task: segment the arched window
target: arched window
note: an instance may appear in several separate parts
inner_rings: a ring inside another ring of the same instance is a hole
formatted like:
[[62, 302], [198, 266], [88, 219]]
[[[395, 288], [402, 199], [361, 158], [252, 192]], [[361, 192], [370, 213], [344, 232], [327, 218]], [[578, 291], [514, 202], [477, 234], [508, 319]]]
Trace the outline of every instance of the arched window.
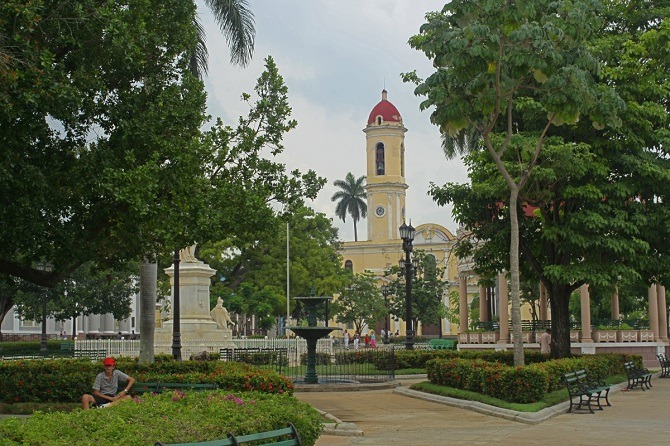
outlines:
[[345, 263], [344, 267], [349, 270], [353, 272], [353, 262], [350, 260], [346, 260]]
[[378, 175], [385, 175], [385, 151], [384, 144], [380, 142], [376, 146], [376, 153], [375, 151], [376, 157], [375, 156], [376, 173]]
[[382, 123], [382, 118], [383, 117], [379, 116], [377, 118], [377, 125], [381, 125]]

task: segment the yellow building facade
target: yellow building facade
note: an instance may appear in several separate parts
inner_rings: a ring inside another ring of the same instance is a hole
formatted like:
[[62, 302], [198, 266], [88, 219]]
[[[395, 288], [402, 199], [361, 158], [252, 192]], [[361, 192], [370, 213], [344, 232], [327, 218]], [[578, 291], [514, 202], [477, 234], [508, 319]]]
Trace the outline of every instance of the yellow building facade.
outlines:
[[[340, 252], [344, 266], [357, 273], [369, 270], [378, 276], [380, 286], [387, 280], [383, 276], [384, 272], [405, 256], [398, 228], [406, 221], [409, 225], [411, 216], [406, 215], [406, 191], [409, 187], [405, 174], [405, 134], [407, 130], [397, 109], [389, 100], [384, 89], [381, 101], [372, 108], [364, 130], [366, 143], [365, 152], [367, 166], [365, 187], [368, 213], [367, 222], [367, 241], [344, 242]], [[443, 225], [428, 222], [418, 224], [413, 220], [412, 225], [416, 227], [415, 237], [413, 243], [414, 250], [420, 250], [435, 257], [436, 263], [445, 269], [443, 280], [448, 284], [442, 300], [445, 305], [449, 305], [449, 292], [459, 290], [459, 278], [467, 278], [468, 301], [479, 291], [475, 278], [469, 273], [472, 265], [458, 260], [453, 253], [456, 237]], [[456, 335], [459, 331], [459, 326], [444, 318], [439, 327], [418, 327], [417, 335], [438, 335], [441, 329], [443, 335]], [[405, 325], [401, 315], [396, 315], [398, 320], [391, 318], [390, 331], [404, 335]]]

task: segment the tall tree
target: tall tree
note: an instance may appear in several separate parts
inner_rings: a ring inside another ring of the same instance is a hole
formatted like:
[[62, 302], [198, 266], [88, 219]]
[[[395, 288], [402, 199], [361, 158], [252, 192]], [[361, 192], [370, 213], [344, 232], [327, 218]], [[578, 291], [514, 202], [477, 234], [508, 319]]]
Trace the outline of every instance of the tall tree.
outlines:
[[336, 215], [345, 223], [347, 214], [351, 215], [353, 221], [355, 241], [357, 241], [357, 222], [367, 216], [367, 205], [365, 200], [366, 196], [364, 186], [366, 176], [361, 176], [357, 180], [351, 172], [346, 175], [345, 180], [335, 180], [334, 185], [342, 189], [336, 192], [331, 198], [333, 202], [338, 201], [336, 208]]
[[117, 320], [126, 319], [130, 314], [130, 307], [132, 296], [137, 290], [135, 282], [137, 263], [131, 263], [117, 270], [112, 270], [100, 268], [91, 261], [83, 265], [68, 278], [62, 281], [49, 290], [24, 282], [15, 297], [16, 310], [20, 316], [28, 320], [40, 320], [42, 315], [42, 299], [46, 291], [49, 295], [47, 310], [47, 316], [59, 321], [65, 321], [83, 315], [112, 313]]
[[[486, 149], [493, 160], [509, 191], [508, 206], [510, 229], [509, 268], [511, 277], [512, 322], [514, 335], [514, 361], [516, 365], [524, 365], [519, 290], [519, 235], [518, 202], [519, 194], [528, 181], [550, 130], [554, 126], [576, 122], [584, 115], [591, 115], [597, 126], [617, 123], [616, 114], [620, 102], [612, 90], [597, 83], [595, 77], [599, 67], [586, 44], [600, 26], [598, 1], [580, 0], [572, 2], [556, 2], [552, 0], [533, 0], [511, 3], [500, 0], [484, 0], [476, 2], [456, 0], [446, 4], [441, 13], [429, 13], [420, 33], [410, 39], [410, 46], [423, 51], [438, 70], [424, 81], [411, 74], [405, 77], [419, 84], [415, 92], [426, 97], [420, 108], [435, 107], [430, 120], [439, 127], [446, 140], [460, 142], [466, 133], [479, 135], [480, 143], [470, 149]], [[543, 119], [538, 119], [535, 127], [522, 131], [517, 124], [517, 113], [524, 108], [534, 109]], [[512, 169], [503, 163], [503, 155], [508, 151], [516, 152], [528, 147], [532, 149], [528, 158], [519, 157]], [[451, 144], [444, 144], [446, 149], [456, 147]], [[457, 151], [446, 154], [456, 157]]]
[[[616, 283], [621, 289], [638, 290], [651, 280], [666, 282], [668, 266], [667, 234], [667, 202], [670, 168], [664, 148], [667, 144], [670, 116], [667, 100], [670, 83], [668, 72], [670, 31], [668, 20], [670, 9], [664, 2], [608, 2], [604, 15], [608, 26], [601, 29], [590, 46], [603, 63], [602, 78], [614, 87], [627, 106], [621, 113], [622, 126], [604, 131], [597, 131], [588, 123], [581, 122], [553, 129], [553, 133], [561, 138], [550, 138], [531, 179], [522, 193], [522, 201], [529, 205], [520, 223], [520, 246], [525, 276], [542, 280], [549, 293], [554, 331], [552, 354], [565, 357], [570, 354], [569, 327], [569, 294], [582, 284], [589, 283], [593, 289], [592, 296], [610, 295]], [[454, 203], [456, 219], [472, 230], [480, 243], [478, 249], [465, 243], [461, 246], [460, 255], [474, 254], [478, 268], [493, 272], [504, 264], [506, 214], [501, 214], [499, 206], [505, 188], [501, 180], [492, 178], [496, 169], [488, 156], [474, 154], [467, 158], [472, 185], [448, 185], [435, 191], [436, 195]], [[522, 126], [533, 120], [532, 110], [527, 110], [518, 124]], [[509, 154], [504, 162], [514, 165], [516, 155]]]
[[[228, 309], [237, 313], [261, 315], [268, 314], [274, 317], [284, 316], [286, 312], [286, 246], [286, 222], [289, 226], [290, 262], [290, 296], [309, 296], [312, 292], [321, 295], [331, 295], [340, 289], [345, 280], [338, 249], [337, 229], [332, 226], [332, 221], [324, 215], [304, 206], [295, 206], [288, 212], [275, 218], [255, 233], [255, 237], [247, 240], [232, 238], [203, 246], [200, 251], [201, 256], [220, 274], [213, 280], [211, 290], [212, 301], [221, 296]], [[271, 304], [272, 312], [262, 313], [263, 299], [284, 304], [278, 306]], [[295, 303], [291, 300], [290, 305], [295, 308]]]
[[[253, 55], [255, 30], [252, 12], [248, 9], [246, 0], [206, 0], [206, 4], [210, 8], [226, 39], [231, 53], [231, 63], [243, 66], [247, 65]], [[140, 269], [140, 281], [142, 285], [140, 291], [141, 308], [153, 309], [156, 301], [157, 263], [155, 252], [147, 254]], [[194, 15], [193, 23], [197, 33], [197, 40], [190, 51], [189, 66], [191, 73], [201, 79], [208, 73], [208, 53], [204, 29], [197, 15]], [[153, 361], [153, 335], [155, 328], [155, 323], [152, 310], [150, 319], [148, 316], [140, 318], [140, 331], [145, 333], [140, 358], [144, 363]]]
[[[442, 318], [447, 316], [447, 309], [442, 303], [442, 297], [448, 285], [443, 281], [445, 269], [437, 264], [434, 256], [429, 254], [422, 250], [415, 250], [414, 255], [417, 265], [412, 282], [412, 303], [413, 326], [418, 328], [418, 323], [427, 324], [438, 324]], [[384, 272], [384, 276], [392, 279], [389, 284], [391, 292], [390, 306], [391, 313], [401, 318], [405, 316], [405, 287], [404, 268], [395, 265]]]
[[[188, 51], [195, 45], [194, 8], [191, 2], [146, 0], [133, 0], [123, 3], [84, 3], [54, 0], [36, 3], [8, 2], [0, 3], [0, 35], [11, 36], [13, 43], [5, 47], [9, 69], [0, 70], [0, 206], [0, 271], [43, 286], [53, 286], [90, 260], [112, 266], [158, 250], [165, 240], [164, 221], [174, 222], [169, 204], [193, 199], [202, 183], [191, 179], [198, 168], [197, 141], [204, 119], [205, 97], [202, 84], [188, 70]], [[45, 261], [54, 266], [51, 272], [38, 270], [34, 265]]]
[[353, 323], [357, 332], [362, 335], [362, 330], [365, 325], [374, 323], [385, 318], [389, 312], [385, 301], [377, 282], [375, 274], [369, 271], [358, 274], [351, 275], [349, 283], [342, 289], [340, 294], [337, 299], [333, 301], [332, 308], [333, 314], [335, 314], [338, 322], [346, 324]]

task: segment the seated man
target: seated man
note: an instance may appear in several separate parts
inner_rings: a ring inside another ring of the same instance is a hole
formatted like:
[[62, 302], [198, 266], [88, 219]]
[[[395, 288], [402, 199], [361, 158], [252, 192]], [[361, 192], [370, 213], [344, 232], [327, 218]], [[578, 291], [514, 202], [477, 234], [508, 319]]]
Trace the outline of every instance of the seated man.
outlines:
[[[104, 371], [97, 375], [94, 382], [92, 394], [84, 394], [81, 399], [83, 409], [87, 410], [91, 404], [104, 405], [113, 404], [121, 400], [130, 398], [131, 397], [127, 394], [135, 381], [135, 379], [120, 371], [115, 369], [115, 362], [114, 358], [108, 357], [103, 360]], [[123, 381], [127, 382], [126, 387], [117, 394], [117, 390], [119, 381]]]

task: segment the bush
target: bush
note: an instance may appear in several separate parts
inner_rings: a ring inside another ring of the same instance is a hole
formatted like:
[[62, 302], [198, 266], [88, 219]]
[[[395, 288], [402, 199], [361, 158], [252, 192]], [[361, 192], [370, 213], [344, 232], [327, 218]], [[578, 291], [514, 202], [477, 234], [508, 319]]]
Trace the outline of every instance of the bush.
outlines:
[[[526, 365], [522, 368], [506, 365], [507, 355], [487, 355], [462, 352], [462, 357], [449, 357], [427, 360], [426, 367], [429, 381], [434, 384], [483, 393], [509, 402], [520, 403], [529, 403], [539, 401], [547, 392], [558, 390], [564, 387], [563, 374], [575, 370], [585, 369], [589, 375], [597, 379], [602, 379], [615, 374], [623, 373], [623, 362], [632, 360], [638, 364], [642, 364], [642, 358], [638, 355], [616, 354], [607, 354], [587, 355]], [[500, 361], [486, 361], [482, 359], [469, 359], [464, 357], [476, 357], [478, 356], [503, 359]]]
[[[317, 352], [315, 360], [316, 360], [316, 365], [327, 365], [331, 364], [331, 357], [330, 353], [326, 352]], [[301, 365], [307, 365], [307, 353], [303, 353], [300, 357], [300, 361]]]
[[241, 435], [285, 427], [290, 422], [296, 426], [304, 445], [314, 445], [323, 428], [321, 415], [310, 406], [288, 395], [273, 395], [257, 392], [177, 392], [147, 395], [133, 401], [129, 400], [107, 409], [61, 413], [36, 414], [28, 418], [19, 419], [15, 418], [0, 420], [0, 437], [3, 445], [12, 446], [26, 444], [39, 446], [60, 445], [94, 444], [98, 446], [138, 445], [152, 445], [158, 441], [168, 443], [205, 441], [226, 438], [228, 431]]
[[[95, 377], [102, 370], [101, 363], [83, 359], [55, 359], [51, 360], [0, 361], [0, 401], [9, 403], [20, 402], [78, 402], [82, 394], [91, 392], [91, 387]], [[293, 393], [294, 385], [288, 378], [268, 370], [263, 370], [244, 364], [232, 362], [200, 361], [179, 361], [169, 360], [148, 365], [138, 364], [135, 360], [121, 358], [117, 362], [117, 368], [141, 382], [213, 383], [224, 389], [231, 391], [245, 391], [256, 390], [271, 393]]]

